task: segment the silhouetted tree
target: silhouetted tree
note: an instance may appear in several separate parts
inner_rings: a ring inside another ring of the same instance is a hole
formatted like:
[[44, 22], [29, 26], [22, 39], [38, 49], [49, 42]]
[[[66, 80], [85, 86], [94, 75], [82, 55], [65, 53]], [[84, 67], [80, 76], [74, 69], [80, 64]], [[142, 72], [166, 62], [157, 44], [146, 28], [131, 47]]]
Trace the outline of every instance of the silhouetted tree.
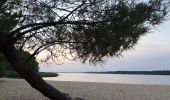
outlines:
[[[12, 67], [4, 56], [0, 53], [0, 69], [8, 70], [13, 71], [13, 68]], [[30, 67], [34, 69], [38, 72], [39, 68], [39, 63], [37, 62], [35, 57], [31, 58], [27, 63], [28, 63]], [[31, 55], [29, 52], [25, 51], [21, 51], [20, 53], [22, 57], [22, 59], [27, 60]]]
[[32, 87], [36, 89], [49, 98], [53, 100], [66, 100], [67, 98], [59, 91], [54, 88], [48, 84], [37, 74], [35, 70], [31, 69], [24, 59], [23, 60], [19, 52], [15, 49], [20, 47], [20, 50], [25, 50], [33, 52], [31, 57], [28, 60], [43, 51], [48, 52], [48, 59], [51, 59], [55, 61], [63, 59], [70, 59], [74, 60], [78, 59], [83, 62], [88, 61], [94, 63], [101, 62], [103, 57], [118, 57], [122, 52], [131, 48], [136, 44], [139, 38], [147, 32], [154, 26], [160, 24], [164, 20], [167, 13], [167, 9], [169, 5], [169, 0], [150, 0], [146, 2], [142, 1], [132, 0], [0, 0], [0, 52], [2, 52], [8, 60], [12, 66]]
[[5, 73], [4, 74], [5, 70], [5, 66], [6, 64], [3, 56], [1, 54], [0, 57], [0, 62], [1, 60], [0, 65], [0, 77], [3, 77]]

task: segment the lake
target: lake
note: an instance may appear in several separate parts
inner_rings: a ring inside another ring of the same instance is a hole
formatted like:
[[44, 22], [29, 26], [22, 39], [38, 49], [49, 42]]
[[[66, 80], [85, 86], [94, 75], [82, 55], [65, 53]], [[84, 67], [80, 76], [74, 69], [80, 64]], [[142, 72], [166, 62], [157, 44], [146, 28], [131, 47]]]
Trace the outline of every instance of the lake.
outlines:
[[59, 76], [57, 77], [48, 77], [44, 78], [45, 80], [58, 81], [68, 81], [85, 82], [91, 82], [108, 83], [113, 83], [130, 84], [144, 84], [161, 85], [170, 85], [170, 76], [166, 75], [136, 75], [120, 74], [100, 74], [84, 73], [59, 73]]

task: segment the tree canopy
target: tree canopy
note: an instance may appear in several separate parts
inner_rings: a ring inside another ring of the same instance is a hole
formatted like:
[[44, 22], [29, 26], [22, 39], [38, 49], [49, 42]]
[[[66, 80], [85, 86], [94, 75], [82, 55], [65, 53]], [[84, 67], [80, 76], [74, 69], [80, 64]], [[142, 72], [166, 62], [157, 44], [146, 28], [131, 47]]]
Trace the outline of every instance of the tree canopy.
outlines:
[[102, 60], [103, 57], [107, 56], [118, 57], [122, 52], [131, 48], [136, 44], [138, 39], [147, 32], [154, 26], [160, 24], [164, 19], [167, 14], [168, 0], [150, 0], [147, 2], [136, 2], [136, 0], [2, 0], [0, 4], [1, 10], [0, 15], [1, 27], [0, 31], [8, 35], [8, 39], [21, 49], [32, 51], [33, 56], [38, 54], [44, 50], [48, 51], [48, 55], [53, 55], [47, 58], [59, 58], [61, 61], [61, 58], [68, 59], [79, 59], [83, 62], [87, 60], [94, 63]]

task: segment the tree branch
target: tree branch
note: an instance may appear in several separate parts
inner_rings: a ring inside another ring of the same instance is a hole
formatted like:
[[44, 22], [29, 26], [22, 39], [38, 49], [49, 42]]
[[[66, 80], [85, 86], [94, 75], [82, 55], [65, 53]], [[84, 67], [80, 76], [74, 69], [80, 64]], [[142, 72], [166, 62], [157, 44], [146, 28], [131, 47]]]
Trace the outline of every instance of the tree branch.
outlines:
[[[22, 26], [19, 28], [11, 32], [10, 31], [9, 38], [10, 38], [14, 36], [14, 35], [22, 30], [27, 28], [30, 27], [36, 26], [42, 24], [40, 23], [36, 23], [34, 24], [30, 24], [23, 26]], [[81, 5], [80, 5], [74, 9], [66, 16], [62, 19], [56, 22], [52, 22], [54, 25], [54, 23], [58, 23], [62, 22], [66, 19], [74, 12], [78, 9], [82, 7], [85, 3], [85, 0], [83, 0]], [[50, 8], [50, 10], [51, 10], [51, 9]], [[54, 11], [54, 13], [55, 13], [55, 12]]]
[[[11, 34], [15, 34], [17, 31], [18, 34], [14, 37], [12, 39], [13, 42], [15, 42], [24, 35], [30, 32], [41, 29], [42, 28], [52, 26], [59, 25], [68, 24], [79, 25], [83, 25], [81, 24], [85, 25], [89, 25], [94, 26], [96, 24], [106, 22], [108, 21], [104, 21], [92, 22], [88, 21], [90, 22], [84, 21], [67, 21], [65, 22], [51, 22], [39, 23], [29, 24], [19, 28], [19, 29], [16, 30], [10, 33]], [[18, 32], [23, 29], [28, 28], [29, 27], [34, 27], [31, 29], [27, 30], [23, 32]]]
[[84, 5], [86, 1], [84, 0], [83, 0], [81, 5], [80, 5], [73, 10], [66, 16], [62, 19], [59, 21], [64, 21], [66, 19], [74, 12], [80, 8]]

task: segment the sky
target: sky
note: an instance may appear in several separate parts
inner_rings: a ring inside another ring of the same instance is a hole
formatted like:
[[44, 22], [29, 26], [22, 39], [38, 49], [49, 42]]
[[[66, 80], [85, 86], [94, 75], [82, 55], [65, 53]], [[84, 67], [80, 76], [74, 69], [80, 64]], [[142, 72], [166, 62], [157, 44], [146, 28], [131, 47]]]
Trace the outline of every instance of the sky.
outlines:
[[117, 58], [109, 58], [102, 64], [95, 65], [91, 65], [88, 63], [83, 64], [80, 62], [67, 62], [61, 65], [57, 65], [54, 63], [45, 64], [43, 63], [40, 64], [40, 71], [55, 72], [78, 72], [97, 71], [122, 71], [120, 70], [129, 71], [129, 70], [136, 71], [142, 71], [161, 70], [170, 70], [170, 19], [167, 19], [164, 23], [156, 27], [150, 32], [143, 36], [141, 38], [138, 42], [134, 47], [134, 49], [127, 51], [123, 52], [123, 57]]

